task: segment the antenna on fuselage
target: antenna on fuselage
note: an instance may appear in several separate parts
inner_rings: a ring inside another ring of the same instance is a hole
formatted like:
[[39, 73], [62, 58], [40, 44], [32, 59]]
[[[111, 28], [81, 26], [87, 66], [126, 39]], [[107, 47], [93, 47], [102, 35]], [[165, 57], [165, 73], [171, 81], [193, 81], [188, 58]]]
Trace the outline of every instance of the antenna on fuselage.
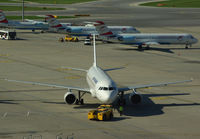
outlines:
[[97, 66], [96, 55], [96, 49], [95, 38], [95, 34], [93, 34], [93, 41], [94, 53], [94, 61], [93, 66], [97, 67], [95, 66]]

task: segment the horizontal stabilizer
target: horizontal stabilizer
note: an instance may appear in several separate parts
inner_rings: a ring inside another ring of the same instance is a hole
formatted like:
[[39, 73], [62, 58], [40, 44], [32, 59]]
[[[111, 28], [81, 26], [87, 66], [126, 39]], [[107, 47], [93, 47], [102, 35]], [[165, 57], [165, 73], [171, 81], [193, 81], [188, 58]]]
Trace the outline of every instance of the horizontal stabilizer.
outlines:
[[126, 67], [120, 67], [116, 68], [106, 69], [103, 70], [107, 72], [108, 71], [117, 70], [125, 68]]
[[69, 70], [74, 70], [81, 71], [88, 72], [88, 70], [78, 68], [66, 67], [61, 67], [62, 69]]

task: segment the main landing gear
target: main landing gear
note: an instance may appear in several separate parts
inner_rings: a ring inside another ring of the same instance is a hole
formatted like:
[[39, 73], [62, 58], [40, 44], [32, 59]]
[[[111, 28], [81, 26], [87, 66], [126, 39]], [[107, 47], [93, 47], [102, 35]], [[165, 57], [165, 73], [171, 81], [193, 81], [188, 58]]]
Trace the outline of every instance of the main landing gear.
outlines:
[[[142, 51], [143, 48], [142, 45], [138, 45], [138, 50]], [[148, 50], [150, 49], [150, 45], [146, 45], [145, 49]]]
[[84, 105], [84, 100], [82, 98], [85, 94], [85, 92], [81, 93], [81, 91], [78, 91], [78, 98], [76, 100], [75, 104], [78, 105]]
[[142, 45], [138, 45], [138, 50], [142, 50]]
[[187, 48], [192, 47], [192, 44], [186, 44], [185, 49], [189, 49]]

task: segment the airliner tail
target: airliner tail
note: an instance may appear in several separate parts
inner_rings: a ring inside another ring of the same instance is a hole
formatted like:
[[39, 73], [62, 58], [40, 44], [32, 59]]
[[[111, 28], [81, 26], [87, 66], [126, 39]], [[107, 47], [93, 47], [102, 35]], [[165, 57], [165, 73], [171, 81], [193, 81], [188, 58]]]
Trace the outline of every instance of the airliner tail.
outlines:
[[8, 22], [8, 21], [5, 16], [5, 15], [1, 9], [0, 12], [0, 23], [4, 23], [7, 24]]

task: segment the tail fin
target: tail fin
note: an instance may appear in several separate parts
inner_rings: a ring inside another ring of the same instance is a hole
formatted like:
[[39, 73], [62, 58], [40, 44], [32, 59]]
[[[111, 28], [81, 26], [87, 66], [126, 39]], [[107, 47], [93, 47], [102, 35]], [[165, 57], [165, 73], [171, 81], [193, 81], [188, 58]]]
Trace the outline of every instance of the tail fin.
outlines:
[[96, 45], [95, 38], [95, 34], [93, 34], [93, 41], [94, 53], [94, 61], [93, 66], [95, 66], [96, 68], [97, 64], [96, 53]]
[[97, 22], [93, 25], [95, 26], [97, 31], [99, 34], [99, 35], [104, 36], [110, 36], [114, 35], [112, 31], [109, 29], [108, 28], [104, 23], [105, 22], [99, 21], [95, 21]]
[[44, 19], [49, 23], [49, 27], [51, 28], [55, 28], [58, 29], [59, 28], [63, 28], [63, 27], [60, 23], [55, 17], [56, 16], [50, 15], [45, 15], [48, 16]]
[[5, 16], [2, 10], [0, 10], [0, 23], [6, 23], [7, 25], [8, 21]]

